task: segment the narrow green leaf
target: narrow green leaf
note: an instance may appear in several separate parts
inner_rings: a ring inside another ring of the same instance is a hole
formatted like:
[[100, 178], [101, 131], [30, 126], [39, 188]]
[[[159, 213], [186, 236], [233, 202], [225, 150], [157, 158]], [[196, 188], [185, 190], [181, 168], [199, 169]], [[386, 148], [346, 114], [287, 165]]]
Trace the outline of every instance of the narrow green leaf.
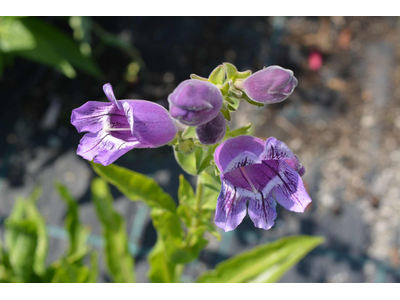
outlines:
[[249, 71], [237, 72], [236, 77], [239, 78], [244, 79], [250, 76], [251, 74], [252, 76], [252, 72], [251, 70], [247, 70]]
[[142, 200], [143, 201], [152, 208], [164, 208], [175, 213], [176, 206], [174, 201], [169, 194], [165, 193], [156, 181], [144, 175], [125, 168], [114, 165], [103, 166], [99, 164], [91, 163], [93, 170], [106, 181], [117, 188], [127, 197], [131, 200], [134, 201]]
[[224, 68], [227, 76], [227, 80], [234, 78], [237, 74], [238, 73], [237, 69], [233, 64], [229, 63], [223, 63]]
[[99, 272], [98, 259], [98, 253], [95, 251], [93, 251], [90, 257], [90, 268], [87, 282], [90, 283], [96, 283], [98, 279]]
[[195, 74], [191, 74], [190, 77], [192, 79], [200, 80], [204, 81], [208, 81], [208, 79]]
[[226, 120], [230, 121], [231, 119], [230, 115], [230, 111], [226, 108], [227, 109], [222, 109], [221, 112]]
[[13, 248], [9, 252], [9, 261], [15, 275], [20, 278], [25, 282], [30, 282], [37, 281], [33, 278], [35, 278], [34, 266], [35, 262], [35, 255], [38, 242], [37, 228], [35, 223], [30, 220], [12, 220], [8, 219], [5, 224], [6, 226], [6, 230], [11, 230], [16, 233]]
[[205, 210], [209, 210], [214, 211], [216, 208], [217, 200], [220, 192], [221, 186], [220, 180], [219, 177], [217, 177], [206, 172], [202, 172], [200, 176], [201, 182], [202, 182], [204, 187], [203, 196], [202, 209]]
[[211, 161], [213, 160], [213, 156], [212, 154], [208, 154], [203, 158], [201, 163], [199, 167], [198, 166], [197, 174], [201, 174], [205, 169], [211, 166]]
[[5, 52], [17, 51], [24, 50], [34, 49], [36, 45], [35, 38], [29, 30], [25, 25], [20, 19], [0, 17], [0, 51]]
[[98, 77], [102, 76], [102, 72], [97, 65], [91, 58], [83, 56], [80, 51], [79, 47], [76, 42], [64, 33], [56, 28], [37, 18], [30, 17], [28, 18], [21, 19], [22, 23], [27, 27], [34, 37], [38, 48], [43, 48], [38, 44], [43, 42], [43, 46], [49, 47], [53, 51], [77, 68], [86, 73], [93, 76]]
[[240, 101], [241, 99], [231, 96], [229, 97], [224, 98], [229, 102], [228, 106], [229, 110], [234, 111], [236, 111], [238, 108], [240, 104]]
[[199, 169], [201, 164], [203, 155], [203, 151], [202, 147], [198, 147], [195, 151], [196, 168], [196, 174], [200, 173], [199, 172]]
[[217, 265], [216, 269], [202, 273], [196, 282], [242, 283], [249, 282], [276, 282], [292, 267], [308, 253], [317, 246], [323, 243], [324, 239], [320, 237], [306, 236], [292, 236], [282, 238], [274, 242], [258, 246], [250, 250], [239, 254]]
[[188, 126], [183, 132], [182, 134], [182, 138], [185, 139], [194, 138], [198, 137], [196, 135], [196, 127], [192, 127]]
[[186, 204], [192, 207], [194, 207], [196, 200], [194, 191], [191, 185], [185, 178], [182, 174], [179, 177], [179, 182], [178, 195], [179, 203], [182, 204], [180, 203]]
[[216, 85], [223, 85], [225, 81], [225, 71], [223, 65], [220, 65], [214, 69], [210, 75], [208, 79], [208, 81]]
[[171, 283], [178, 282], [179, 274], [177, 274], [177, 264], [173, 263], [169, 260], [165, 249], [162, 240], [159, 236], [155, 245], [152, 250], [148, 256], [148, 261], [150, 269], [147, 275], [151, 282], [156, 283]]
[[104, 180], [97, 178], [93, 180], [91, 187], [92, 197], [96, 210], [97, 214], [102, 225], [102, 231], [105, 241], [105, 254], [108, 271], [114, 282], [122, 283], [135, 282], [134, 261], [128, 250], [128, 239], [126, 233], [126, 229], [125, 222], [122, 216], [115, 211], [113, 207], [113, 200], [107, 184]]
[[249, 104], [259, 107], [264, 107], [265, 105], [261, 103], [256, 102], [252, 100], [248, 97], [246, 93], [243, 92], [242, 98], [246, 100]]
[[235, 137], [243, 135], [246, 135], [249, 131], [252, 125], [253, 124], [249, 123], [244, 126], [231, 131], [227, 131], [224, 137], [224, 140]]
[[82, 226], [79, 216], [78, 205], [75, 199], [71, 195], [66, 187], [57, 181], [55, 184], [59, 194], [66, 204], [68, 209], [66, 217], [64, 223], [65, 227], [69, 234], [69, 243], [68, 256], [83, 257], [88, 253], [90, 249], [87, 244], [87, 239], [90, 233], [89, 228]]

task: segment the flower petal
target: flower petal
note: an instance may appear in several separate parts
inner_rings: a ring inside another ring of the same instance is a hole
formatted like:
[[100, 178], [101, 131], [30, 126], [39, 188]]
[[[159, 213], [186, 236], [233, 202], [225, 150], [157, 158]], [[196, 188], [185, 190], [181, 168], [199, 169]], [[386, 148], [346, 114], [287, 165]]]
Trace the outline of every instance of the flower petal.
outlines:
[[165, 108], [158, 104], [149, 101], [141, 100], [121, 100], [123, 109], [130, 126], [133, 136], [135, 136], [140, 143], [136, 148], [152, 148], [159, 147], [168, 143], [174, 138], [177, 132], [174, 122]]
[[221, 176], [221, 191], [219, 196], [216, 209], [215, 222], [217, 226], [221, 228], [226, 232], [233, 230], [241, 223], [246, 214], [246, 204], [248, 197], [248, 193], [244, 190], [236, 187], [232, 185]]
[[216, 164], [221, 172], [225, 173], [242, 166], [249, 165], [255, 163], [260, 163], [260, 159], [258, 158], [264, 150], [264, 141], [260, 139], [250, 136], [239, 136], [234, 138], [229, 139], [220, 144], [216, 149], [214, 155], [214, 159]]
[[307, 206], [312, 201], [307, 192], [304, 186], [300, 175], [284, 161], [276, 160], [267, 160], [262, 163], [272, 172], [276, 175], [266, 186], [263, 191], [264, 195], [271, 193], [275, 200], [287, 210], [297, 212], [303, 212]]
[[265, 143], [265, 152], [259, 157], [263, 160], [282, 160], [289, 164], [292, 168], [298, 172], [300, 176], [304, 175], [305, 169], [301, 164], [298, 158], [284, 142], [280, 141], [273, 137], [269, 137]]
[[71, 120], [71, 124], [75, 126], [78, 132], [90, 132], [95, 133], [101, 130], [105, 124], [107, 124], [109, 119], [111, 115], [118, 114], [118, 111], [112, 104], [103, 102], [89, 101], [80, 107], [72, 111]]
[[[106, 132], [102, 130], [96, 133], [89, 133], [85, 134], [81, 140], [77, 150], [77, 154], [81, 156], [85, 159], [91, 161], [94, 159], [94, 163], [100, 163], [105, 166], [111, 164], [121, 156], [130, 150], [137, 147], [140, 143], [132, 137], [130, 132]], [[129, 141], [125, 141], [124, 138], [127, 140]]]
[[114, 94], [112, 86], [110, 83], [107, 83], [103, 85], [103, 90], [109, 101], [114, 105], [120, 110], [122, 110], [122, 105], [116, 98]]
[[265, 198], [263, 194], [259, 193], [257, 198], [251, 198], [249, 202], [248, 211], [250, 217], [256, 227], [261, 228], [267, 230], [271, 228], [274, 224], [276, 217], [277, 219], [276, 205], [276, 201], [270, 196]]

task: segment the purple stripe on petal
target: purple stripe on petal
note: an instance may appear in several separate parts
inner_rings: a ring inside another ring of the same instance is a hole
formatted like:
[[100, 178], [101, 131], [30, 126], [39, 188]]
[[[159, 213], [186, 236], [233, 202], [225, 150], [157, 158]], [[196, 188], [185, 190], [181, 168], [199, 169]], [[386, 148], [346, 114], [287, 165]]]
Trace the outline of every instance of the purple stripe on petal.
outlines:
[[233, 230], [241, 223], [246, 214], [246, 206], [247, 198], [245, 194], [243, 194], [243, 190], [229, 184], [229, 182], [225, 181], [221, 175], [221, 191], [218, 200], [216, 209], [215, 222], [217, 226], [221, 228], [226, 232]]
[[260, 193], [258, 198], [254, 198], [250, 199], [248, 209], [249, 216], [253, 222], [256, 227], [266, 230], [270, 229], [274, 224], [276, 217], [277, 219], [276, 205], [276, 201], [270, 196], [266, 198]]
[[103, 85], [103, 90], [109, 101], [114, 105], [120, 110], [122, 110], [122, 106], [121, 104], [116, 98], [113, 91], [112, 85], [109, 83]]
[[280, 141], [273, 137], [269, 137], [265, 143], [265, 152], [259, 157], [263, 160], [283, 160], [287, 163], [302, 176], [305, 172], [305, 168], [301, 164], [298, 158], [290, 149], [284, 142]]
[[[214, 155], [214, 159], [216, 164], [221, 172], [227, 172], [233, 168], [239, 161], [244, 161], [247, 156], [249, 160], [258, 161], [258, 158], [264, 150], [264, 141], [260, 139], [250, 136], [240, 136], [233, 138], [229, 139], [220, 144], [216, 149]], [[257, 160], [254, 158], [257, 157]], [[252, 155], [248, 154], [251, 153]]]
[[[272, 189], [271, 194], [279, 204], [289, 211], [300, 212], [304, 212], [304, 211], [308, 204], [312, 202], [305, 188], [302, 180], [299, 174], [283, 161], [270, 160], [268, 161], [263, 161], [264, 165], [277, 175], [272, 181], [274, 187]], [[270, 182], [263, 191], [264, 194], [269, 194], [271, 186]]]
[[[97, 132], [99, 133], [89, 133], [85, 134], [81, 140], [77, 150], [77, 154], [87, 160], [92, 161], [94, 158], [94, 162], [104, 164], [102, 165], [107, 165], [112, 163], [121, 156], [130, 150], [136, 147], [139, 143], [138, 141], [128, 138], [132, 141], [126, 141], [121, 138], [123, 133], [114, 133], [102, 131]], [[127, 136], [131, 135], [129, 131]], [[119, 135], [117, 138], [114, 134]]]
[[108, 124], [108, 121], [111, 115], [115, 114], [119, 114], [119, 111], [110, 103], [90, 101], [80, 107], [72, 111], [71, 120], [71, 124], [75, 126], [78, 132], [90, 132], [95, 133], [101, 130], [105, 124]]

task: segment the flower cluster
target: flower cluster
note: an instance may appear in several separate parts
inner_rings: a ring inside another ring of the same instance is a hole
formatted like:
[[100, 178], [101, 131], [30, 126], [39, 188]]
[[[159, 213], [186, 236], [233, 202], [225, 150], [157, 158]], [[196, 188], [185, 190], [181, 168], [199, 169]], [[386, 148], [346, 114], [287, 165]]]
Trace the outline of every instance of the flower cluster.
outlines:
[[[233, 64], [225, 63], [217, 67], [207, 79], [193, 74], [191, 78], [180, 83], [168, 97], [169, 111], [156, 103], [144, 100], [116, 100], [110, 84], [104, 84], [103, 89], [110, 103], [89, 101], [72, 112], [71, 122], [79, 132], [87, 132], [81, 140], [76, 153], [89, 161], [108, 165], [133, 148], [155, 148], [168, 144], [174, 147], [174, 151], [188, 156], [198, 148], [202, 154], [212, 152], [215, 165], [206, 165], [197, 174], [209, 167], [216, 168], [220, 175], [221, 191], [217, 203], [215, 221], [217, 226], [227, 231], [235, 229], [245, 217], [248, 203], [248, 213], [255, 226], [266, 230], [272, 227], [277, 216], [276, 203], [291, 211], [302, 213], [311, 201], [304, 187], [301, 177], [305, 171], [298, 158], [284, 143], [271, 137], [264, 141], [255, 137], [244, 135], [235, 136], [231, 134], [229, 140], [227, 123], [230, 119], [230, 114], [236, 111], [241, 100], [260, 106], [283, 101], [293, 92], [298, 83], [292, 71], [276, 66], [271, 66], [252, 74], [251, 71], [239, 72]], [[196, 167], [204, 164], [197, 162]], [[203, 155], [196, 155], [197, 159]]]

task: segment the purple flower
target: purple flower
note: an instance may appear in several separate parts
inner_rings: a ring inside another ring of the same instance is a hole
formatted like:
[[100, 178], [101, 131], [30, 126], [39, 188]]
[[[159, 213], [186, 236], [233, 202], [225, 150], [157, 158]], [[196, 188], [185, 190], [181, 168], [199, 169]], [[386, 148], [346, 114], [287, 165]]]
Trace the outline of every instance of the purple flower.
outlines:
[[219, 89], [212, 83], [200, 80], [189, 79], [182, 82], [178, 86], [168, 98], [170, 106], [170, 112], [172, 117], [177, 119], [183, 124], [191, 126], [198, 126], [207, 123], [212, 120], [218, 115], [223, 103], [223, 96]]
[[226, 132], [226, 122], [224, 116], [220, 113], [219, 113], [216, 118], [205, 124], [201, 125], [196, 128], [196, 133], [199, 140], [201, 144], [210, 145], [215, 144], [221, 140], [224, 136]]
[[103, 86], [103, 90], [111, 103], [90, 101], [78, 108], [72, 111], [71, 119], [71, 123], [77, 128], [78, 132], [88, 132], [81, 140], [77, 150], [77, 154], [90, 161], [107, 165], [112, 163], [125, 153], [134, 148], [154, 148], [159, 147], [168, 143], [174, 138], [177, 132], [174, 123], [167, 110], [161, 106], [152, 102], [141, 100], [116, 100], [112, 87], [109, 83]]
[[266, 104], [275, 103], [283, 101], [291, 95], [298, 83], [297, 79], [293, 76], [293, 72], [290, 70], [282, 68], [278, 66], [271, 66], [253, 74], [242, 83], [238, 83], [238, 87], [244, 91], [250, 99], [256, 102]]
[[217, 226], [227, 231], [235, 229], [242, 221], [246, 214], [246, 204], [249, 200], [248, 213], [255, 226], [266, 230], [272, 227], [277, 216], [276, 209], [276, 201], [287, 210], [298, 212], [303, 212], [311, 200], [304, 187], [301, 176], [306, 172], [296, 155], [282, 142], [272, 137], [266, 141], [250, 136], [240, 136], [225, 141], [217, 147], [214, 156], [215, 162], [221, 172], [220, 176], [222, 185], [217, 205], [215, 220]]

